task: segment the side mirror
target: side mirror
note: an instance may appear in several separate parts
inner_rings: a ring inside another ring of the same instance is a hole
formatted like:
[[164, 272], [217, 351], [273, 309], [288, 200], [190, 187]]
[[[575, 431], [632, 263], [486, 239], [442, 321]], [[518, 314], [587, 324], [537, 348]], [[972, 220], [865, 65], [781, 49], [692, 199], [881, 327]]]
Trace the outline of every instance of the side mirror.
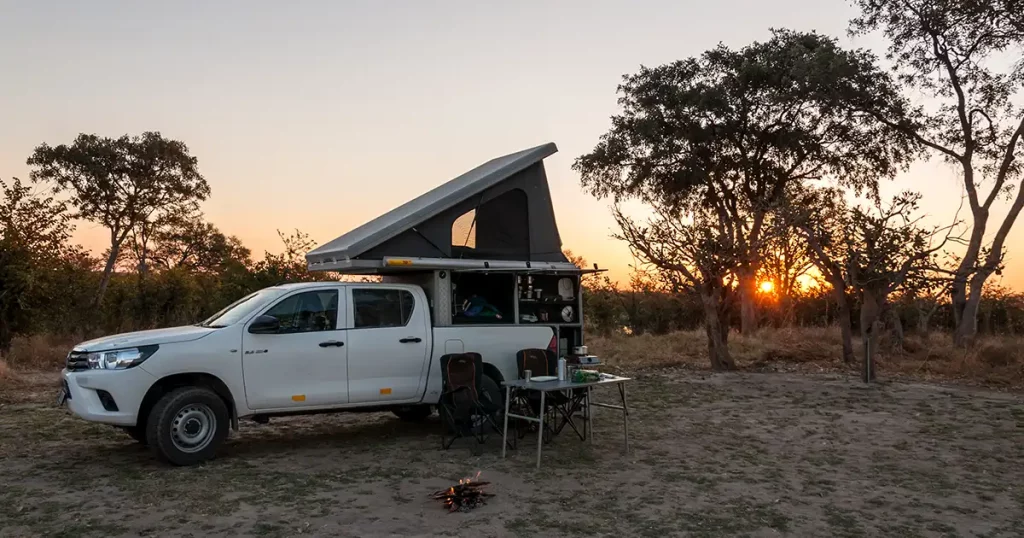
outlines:
[[252, 322], [249, 327], [248, 332], [254, 334], [269, 334], [278, 333], [280, 326], [280, 322], [276, 317], [267, 315], [261, 315]]

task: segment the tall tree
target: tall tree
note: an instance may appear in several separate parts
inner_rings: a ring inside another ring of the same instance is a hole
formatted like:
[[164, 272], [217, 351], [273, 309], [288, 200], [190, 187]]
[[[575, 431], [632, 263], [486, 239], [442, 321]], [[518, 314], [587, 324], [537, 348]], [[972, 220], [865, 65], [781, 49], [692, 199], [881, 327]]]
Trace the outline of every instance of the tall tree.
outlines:
[[[854, 0], [862, 14], [851, 22], [852, 34], [864, 34], [881, 30], [890, 42], [887, 55], [902, 83], [915, 94], [927, 96], [912, 117], [900, 119], [866, 105], [863, 110], [910, 136], [959, 169], [972, 216], [971, 233], [951, 287], [957, 344], [971, 344], [977, 332], [977, 317], [984, 284], [1002, 262], [1007, 236], [1024, 206], [1023, 173], [1018, 157], [1024, 136], [1024, 111], [1018, 101], [1024, 94], [1024, 62], [1020, 61], [1024, 39], [1024, 3], [1019, 0]], [[1009, 210], [988, 240], [990, 219], [994, 203], [1005, 196], [1012, 199]]]
[[146, 132], [140, 135], [110, 138], [81, 134], [69, 145], [62, 144], [54, 147], [44, 143], [37, 147], [27, 162], [33, 169], [31, 176], [33, 180], [51, 185], [56, 193], [65, 193], [77, 211], [76, 217], [103, 225], [109, 231], [110, 245], [102, 277], [94, 301], [97, 305], [101, 302], [122, 246], [127, 237], [139, 226], [150, 221], [155, 212], [163, 208], [206, 199], [210, 191], [208, 184], [198, 171], [196, 158], [191, 156], [185, 143], [163, 138], [159, 132]]
[[847, 229], [849, 209], [840, 190], [833, 188], [809, 188], [793, 194], [792, 202], [785, 207], [783, 219], [796, 230], [805, 242], [809, 256], [828, 285], [837, 305], [836, 317], [841, 333], [843, 361], [849, 364], [854, 362], [852, 314], [854, 299], [851, 295], [851, 284], [846, 263]]
[[[141, 267], [144, 255], [155, 268], [164, 270], [176, 267], [197, 272], [220, 273], [228, 266], [234, 264], [248, 267], [252, 263], [250, 250], [244, 246], [237, 237], [225, 235], [214, 225], [206, 220], [203, 214], [194, 207], [165, 212], [151, 224], [147, 237], [134, 232], [131, 238], [130, 257], [134, 266]], [[146, 245], [140, 244], [143, 238], [148, 239]]]
[[853, 114], [842, 103], [864, 100], [898, 117], [905, 107], [890, 77], [876, 68], [870, 52], [842, 50], [833, 39], [816, 34], [776, 30], [770, 40], [734, 50], [721, 45], [699, 56], [627, 75], [619, 88], [622, 112], [612, 118], [612, 126], [591, 153], [579, 157], [573, 167], [581, 173], [583, 187], [595, 196], [638, 200], [670, 218], [711, 217], [738, 256], [729, 270], [738, 277], [743, 331], [755, 330], [754, 304], [761, 251], [764, 245], [766, 220], [785, 198], [789, 184], [831, 178], [856, 189], [875, 192], [879, 178], [892, 176], [912, 153], [911, 143], [870, 116]]
[[847, 206], [837, 189], [808, 189], [793, 205], [789, 217], [806, 241], [812, 259], [830, 284], [839, 307], [839, 319], [843, 340], [843, 357], [846, 362], [853, 362], [850, 292], [855, 293], [860, 302], [860, 329], [865, 340], [877, 341], [878, 332], [872, 330], [886, 311], [889, 297], [908, 282], [921, 278], [936, 267], [935, 255], [949, 242], [949, 231], [954, 227], [926, 228], [920, 225], [921, 217], [916, 215], [920, 194], [902, 193], [886, 204], [877, 199], [871, 206]]
[[[73, 228], [70, 224], [70, 218], [65, 203], [34, 191], [15, 177], [10, 183], [0, 180], [0, 287], [0, 352], [6, 352], [9, 348], [14, 334], [28, 330], [37, 308], [44, 305], [38, 292], [45, 284], [49, 276], [59, 271], [58, 263], [61, 254], [68, 250], [66, 243]], [[54, 297], [45, 302], [59, 300]]]
[[795, 319], [794, 299], [802, 278], [806, 278], [814, 265], [806, 247], [806, 241], [778, 214], [773, 214], [769, 220], [765, 242], [761, 255], [761, 272], [758, 280], [771, 282], [774, 292], [780, 303], [780, 312], [784, 318], [779, 321], [789, 325]]
[[699, 294], [704, 312], [704, 325], [708, 342], [708, 352], [711, 365], [715, 370], [730, 370], [736, 367], [728, 348], [728, 309], [733, 288], [732, 273], [741, 255], [736, 235], [737, 228], [720, 219], [710, 210], [693, 210], [685, 220], [665, 206], [656, 206], [657, 216], [642, 224], [616, 208], [615, 217], [621, 230], [617, 238], [626, 241], [635, 257], [663, 272], [675, 273], [680, 281]]

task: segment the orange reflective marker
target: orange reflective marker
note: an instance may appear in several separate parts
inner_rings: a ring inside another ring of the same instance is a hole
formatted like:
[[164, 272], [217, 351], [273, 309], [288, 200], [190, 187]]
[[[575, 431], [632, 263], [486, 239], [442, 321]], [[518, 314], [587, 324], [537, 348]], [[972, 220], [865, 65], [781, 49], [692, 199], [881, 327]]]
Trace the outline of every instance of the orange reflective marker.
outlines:
[[389, 395], [392, 393], [392, 389], [390, 388], [381, 388], [379, 392], [380, 392], [381, 395]]
[[306, 400], [306, 396], [304, 394], [300, 394], [298, 395], [294, 395], [290, 398], [294, 401], [298, 402], [302, 402]]

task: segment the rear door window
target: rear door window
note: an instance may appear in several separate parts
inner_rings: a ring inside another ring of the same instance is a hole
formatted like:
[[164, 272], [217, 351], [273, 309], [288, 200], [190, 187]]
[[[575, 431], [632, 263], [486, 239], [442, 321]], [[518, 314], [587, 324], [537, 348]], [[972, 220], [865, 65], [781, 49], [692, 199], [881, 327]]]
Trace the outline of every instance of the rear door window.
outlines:
[[404, 327], [409, 324], [415, 305], [413, 294], [406, 290], [390, 289], [355, 288], [353, 292], [354, 328]]

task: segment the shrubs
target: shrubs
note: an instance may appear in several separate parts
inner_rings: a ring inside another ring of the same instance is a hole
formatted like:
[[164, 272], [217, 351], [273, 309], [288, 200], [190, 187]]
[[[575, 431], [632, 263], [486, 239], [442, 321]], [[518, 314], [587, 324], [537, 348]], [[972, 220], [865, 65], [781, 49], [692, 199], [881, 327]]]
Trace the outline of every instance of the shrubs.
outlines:
[[15, 375], [13, 371], [9, 367], [7, 363], [4, 359], [0, 358], [0, 383], [8, 383], [14, 381]]
[[[1024, 386], [1024, 337], [986, 337], [975, 348], [968, 350], [955, 348], [948, 334], [934, 333], [926, 336], [908, 335], [902, 351], [885, 345], [875, 362], [880, 378], [907, 377], [940, 380], [966, 381], [1001, 386]], [[819, 372], [824, 371], [859, 371], [863, 348], [855, 340], [855, 352], [858, 362], [851, 365], [843, 364], [841, 358], [841, 341], [838, 328], [803, 328], [763, 329], [753, 336], [745, 337], [734, 332], [729, 337], [730, 351], [739, 369]], [[649, 334], [630, 336], [620, 332], [606, 336], [588, 336], [587, 346], [608, 365], [628, 370], [681, 366], [697, 369], [709, 369], [706, 338], [702, 330], [672, 332], [658, 336]]]
[[1010, 366], [1014, 364], [1021, 363], [1021, 347], [1019, 342], [1012, 346], [1005, 342], [1001, 341], [987, 342], [978, 347], [977, 354], [979, 359], [985, 364], [991, 367], [1003, 367]]
[[18, 337], [13, 340], [11, 349], [4, 358], [9, 366], [21, 370], [57, 370], [63, 367], [66, 356], [72, 347], [84, 339], [70, 335], [58, 335], [47, 334], [24, 337]]

